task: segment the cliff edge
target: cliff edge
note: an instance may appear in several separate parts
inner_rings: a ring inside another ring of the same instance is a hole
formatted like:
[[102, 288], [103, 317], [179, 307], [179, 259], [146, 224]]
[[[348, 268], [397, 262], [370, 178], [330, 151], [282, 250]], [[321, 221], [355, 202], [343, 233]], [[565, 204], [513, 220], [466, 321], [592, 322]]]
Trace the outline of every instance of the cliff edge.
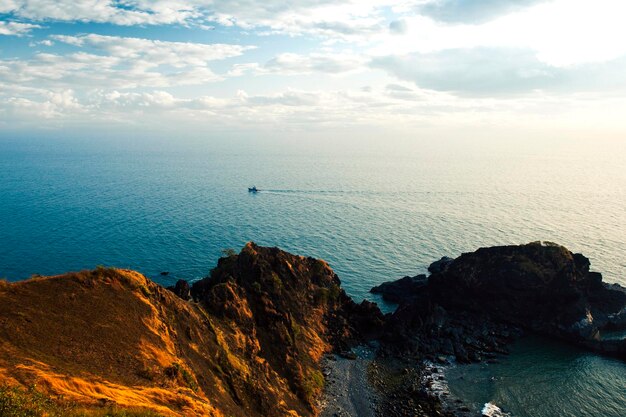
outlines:
[[[310, 416], [317, 414], [315, 403], [325, 385], [319, 360], [324, 353], [344, 349], [382, 326], [382, 315], [372, 303], [355, 304], [344, 292], [336, 275], [324, 261], [292, 255], [274, 248], [264, 248], [249, 242], [239, 254], [222, 258], [209, 277], [196, 282], [182, 298], [133, 271], [108, 268], [0, 284], [0, 380], [8, 407], [45, 408], [48, 415], [113, 415], [119, 410], [120, 415], [141, 415], [194, 416]], [[35, 401], [43, 396], [47, 401]]]
[[342, 290], [339, 278], [324, 261], [247, 243], [240, 253], [221, 258], [208, 277], [190, 284], [182, 280], [167, 290], [134, 271], [105, 268], [9, 283], [0, 280], [0, 417], [37, 416], [259, 416], [319, 416], [319, 400], [328, 381], [323, 359], [358, 358], [351, 348], [368, 343], [372, 357], [352, 365], [339, 363], [333, 368], [342, 375], [359, 371], [357, 377], [380, 401], [370, 409], [383, 416], [427, 415], [465, 415], [459, 405], [456, 410], [446, 409], [427, 385], [440, 378], [432, 367], [424, 368], [425, 361], [445, 363], [453, 357], [460, 362], [486, 361], [505, 351], [509, 342], [526, 330], [559, 337], [605, 354], [624, 357], [626, 341], [602, 340], [602, 330], [626, 328], [626, 289], [603, 283], [601, 275], [590, 271], [589, 260], [558, 245], [537, 242], [526, 245], [485, 248], [453, 259], [445, 258], [430, 265], [431, 276], [407, 277], [372, 289], [400, 305], [394, 313], [384, 316], [373, 302], [356, 303]]

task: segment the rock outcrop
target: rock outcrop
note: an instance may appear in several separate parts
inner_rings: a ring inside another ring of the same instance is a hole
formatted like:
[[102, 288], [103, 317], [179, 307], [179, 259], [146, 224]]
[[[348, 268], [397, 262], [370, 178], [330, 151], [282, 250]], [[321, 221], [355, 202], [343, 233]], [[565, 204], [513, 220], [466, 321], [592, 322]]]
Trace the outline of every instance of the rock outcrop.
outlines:
[[396, 281], [386, 282], [372, 288], [369, 292], [376, 294], [381, 294], [384, 300], [393, 303], [400, 303], [415, 294], [428, 283], [427, 275], [419, 275], [412, 277], [406, 276]]
[[210, 276], [190, 285], [181, 280], [169, 291], [133, 271], [105, 268], [58, 276], [37, 278], [14, 283], [0, 283], [0, 386], [38, 387], [31, 399], [44, 395], [53, 403], [76, 405], [77, 409], [66, 407], [61, 415], [88, 415], [91, 411], [102, 414], [102, 410], [129, 409], [151, 410], [161, 416], [312, 416], [317, 413], [316, 402], [325, 384], [319, 360], [324, 353], [343, 350], [380, 332], [383, 316], [373, 303], [355, 304], [341, 288], [339, 279], [325, 262], [286, 253], [275, 248], [263, 248], [249, 242], [239, 254], [222, 258]]
[[401, 344], [416, 345], [417, 349], [428, 354], [454, 354], [460, 361], [475, 360], [503, 349], [509, 339], [522, 329], [564, 339], [601, 352], [626, 357], [626, 344], [622, 341], [602, 341], [599, 337], [601, 329], [624, 327], [626, 312], [626, 292], [620, 286], [604, 284], [600, 273], [590, 271], [590, 261], [581, 254], [575, 254], [556, 244], [536, 242], [525, 245], [483, 248], [471, 253], [464, 254], [454, 260], [442, 259], [428, 268], [432, 273], [425, 284], [408, 287], [404, 278], [392, 284], [384, 284], [376, 289], [395, 301], [401, 304], [388, 323], [387, 337]]
[[[323, 354], [332, 351], [340, 351], [357, 342], [376, 336], [382, 327], [382, 315], [375, 305], [366, 301], [360, 304], [354, 303], [341, 288], [339, 278], [324, 261], [289, 254], [276, 248], [264, 248], [249, 242], [239, 254], [221, 258], [209, 277], [194, 283], [192, 287], [192, 297], [199, 301], [209, 314], [226, 322], [228, 327], [241, 333], [239, 337], [244, 342], [237, 348], [247, 362], [262, 360], [287, 384], [289, 391], [294, 393], [306, 407], [299, 413], [314, 411], [314, 404], [323, 387], [324, 379], [320, 371], [319, 362]], [[259, 405], [268, 416], [276, 404], [271, 400]], [[257, 381], [265, 384], [271, 381]]]
[[423, 386], [424, 371], [419, 365], [424, 358], [443, 363], [453, 356], [461, 363], [495, 358], [522, 331], [529, 330], [562, 338], [604, 353], [624, 357], [624, 340], [599, 340], [599, 331], [626, 328], [626, 289], [602, 283], [602, 275], [589, 271], [589, 260], [558, 245], [538, 243], [481, 249], [453, 260], [445, 258], [430, 266], [431, 276], [407, 277], [374, 289], [400, 306], [392, 315], [384, 316], [373, 302], [356, 303], [343, 291], [338, 277], [325, 262], [247, 243], [240, 253], [222, 257], [209, 276], [191, 284], [181, 280], [167, 290], [134, 271], [106, 268], [9, 283], [0, 280], [0, 403], [19, 407], [23, 415], [247, 416], [252, 417], [315, 416], [325, 381], [320, 362], [325, 353], [336, 352], [348, 357], [352, 346], [373, 340], [380, 350], [369, 375], [383, 398], [379, 410], [381, 415], [452, 415]]
[[191, 292], [191, 288], [187, 280], [178, 280], [174, 286], [167, 287], [167, 289], [171, 291], [175, 294], [182, 299], [186, 301], [190, 300], [192, 297]]

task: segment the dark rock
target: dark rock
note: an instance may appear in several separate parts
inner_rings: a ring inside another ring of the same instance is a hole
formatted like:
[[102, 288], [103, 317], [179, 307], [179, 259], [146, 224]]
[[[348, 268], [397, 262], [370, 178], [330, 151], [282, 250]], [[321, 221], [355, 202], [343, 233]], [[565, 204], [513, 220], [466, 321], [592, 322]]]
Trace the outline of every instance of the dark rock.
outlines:
[[167, 289], [171, 291], [175, 294], [182, 299], [187, 301], [192, 298], [191, 292], [191, 288], [188, 282], [184, 280], [178, 280], [174, 286], [167, 287]]
[[243, 350], [251, 362], [260, 356], [275, 373], [285, 380], [288, 387], [309, 409], [313, 409], [315, 399], [322, 389], [322, 383], [312, 387], [310, 376], [319, 372], [320, 365], [312, 352], [323, 352], [330, 347], [336, 352], [347, 352], [357, 344], [366, 343], [368, 339], [381, 334], [384, 317], [376, 305], [370, 302], [355, 303], [343, 290], [339, 279], [325, 261], [290, 254], [277, 248], [261, 247], [249, 241], [239, 254], [221, 258], [209, 277], [195, 282], [191, 290], [194, 299], [206, 309], [208, 313], [240, 330], [242, 335], [256, 338]]
[[455, 259], [444, 258], [432, 264], [429, 269], [432, 273], [428, 280], [404, 278], [395, 283], [386, 283], [376, 288], [377, 292], [388, 293], [401, 303], [385, 325], [384, 339], [398, 351], [415, 351], [427, 357], [433, 357], [453, 351], [459, 362], [479, 361], [484, 358], [493, 359], [493, 353], [503, 353], [507, 343], [520, 335], [523, 329], [566, 340], [596, 351], [625, 358], [626, 341], [602, 341], [598, 336], [601, 329], [626, 328], [626, 290], [618, 285], [603, 284], [599, 273], [589, 271], [590, 261], [581, 254], [574, 254], [562, 246], [550, 243], [535, 242], [526, 245], [483, 248]]
[[353, 360], [355, 360], [359, 357], [353, 351], [349, 350], [350, 351], [343, 351], [339, 353], [340, 356], [346, 359]]
[[406, 301], [413, 297], [417, 291], [427, 283], [427, 277], [424, 275], [416, 275], [418, 276], [411, 277], [407, 276], [396, 281], [385, 282], [372, 288], [369, 292], [376, 294], [381, 294], [384, 300], [389, 302], [398, 303]]
[[433, 274], [429, 279], [429, 295], [448, 310], [485, 312], [494, 320], [513, 324], [548, 335], [554, 335], [570, 340], [579, 341], [593, 339], [600, 329], [620, 315], [626, 305], [626, 293], [602, 285], [600, 274], [589, 271], [589, 260], [580, 254], [573, 254], [565, 248], [554, 244], [537, 242], [526, 245], [483, 248], [473, 253], [465, 254], [453, 261], [444, 272]]
[[428, 267], [428, 271], [432, 274], [437, 273], [444, 273], [447, 268], [454, 260], [454, 259], [444, 256], [439, 260], [434, 262]]

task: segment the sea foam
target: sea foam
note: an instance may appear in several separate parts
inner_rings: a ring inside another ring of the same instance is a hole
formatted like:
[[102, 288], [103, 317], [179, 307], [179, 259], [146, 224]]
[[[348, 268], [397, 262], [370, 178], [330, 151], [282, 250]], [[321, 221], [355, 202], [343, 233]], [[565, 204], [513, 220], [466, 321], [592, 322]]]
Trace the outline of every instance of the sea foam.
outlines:
[[481, 412], [483, 416], [492, 417], [510, 417], [512, 416], [508, 413], [503, 412], [497, 405], [491, 402], [487, 402], [484, 406]]

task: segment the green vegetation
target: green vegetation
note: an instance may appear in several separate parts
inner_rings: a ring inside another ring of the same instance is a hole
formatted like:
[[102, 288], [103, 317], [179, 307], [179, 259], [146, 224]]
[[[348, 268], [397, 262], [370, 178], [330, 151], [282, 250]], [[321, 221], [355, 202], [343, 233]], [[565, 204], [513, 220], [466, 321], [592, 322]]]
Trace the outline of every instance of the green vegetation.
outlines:
[[291, 323], [290, 322], [293, 336], [293, 343], [295, 344], [297, 340], [300, 336], [302, 333], [302, 329], [300, 325], [291, 317], [290, 319]]
[[188, 387], [194, 391], [194, 392], [198, 390], [198, 387], [197, 383], [195, 379], [187, 369], [181, 367], [181, 371], [183, 379]]
[[283, 286], [283, 283], [280, 278], [276, 272], [272, 271], [271, 274], [271, 279], [274, 290], [278, 291], [282, 290]]
[[96, 275], [100, 277], [104, 277], [111, 278], [115, 276], [116, 272], [115, 268], [103, 266], [104, 265], [97, 265], [95, 271]]
[[311, 370], [307, 378], [305, 379], [303, 388], [306, 398], [309, 402], [313, 402], [323, 390], [325, 382], [323, 374], [317, 370]]
[[335, 284], [330, 284], [332, 285], [328, 288], [321, 287], [315, 290], [314, 296], [314, 300], [317, 305], [324, 305], [337, 301], [339, 297], [341, 292], [341, 288]]
[[327, 305], [330, 298], [330, 291], [326, 288], [320, 287], [315, 290], [314, 296], [314, 300], [317, 305]]
[[15, 387], [3, 386], [0, 389], [0, 416], [5, 417], [36, 417], [45, 415], [56, 416], [66, 415], [67, 407], [58, 406], [51, 398], [46, 396], [39, 392], [33, 386], [27, 390]]
[[145, 297], [150, 297], [152, 294], [148, 288], [144, 285], [140, 285], [139, 288], [139, 289]]
[[237, 253], [234, 249], [230, 248], [226, 248], [221, 250], [222, 255], [226, 257], [236, 256], [237, 254]]
[[326, 264], [321, 260], [315, 260], [311, 269], [314, 276], [320, 277], [320, 276], [324, 275], [325, 270], [326, 268]]
[[103, 280], [115, 280], [116, 278], [133, 290], [138, 290], [146, 297], [150, 297], [152, 294], [148, 287], [145, 284], [138, 282], [125, 274], [120, 272], [115, 268], [98, 265], [94, 271], [93, 275], [96, 279]]
[[92, 409], [86, 409], [74, 403], [57, 400], [38, 391], [35, 386], [26, 389], [18, 387], [13, 387], [4, 385], [0, 387], [0, 417], [161, 417], [161, 415], [151, 411], [134, 409], [122, 409], [114, 406]]
[[336, 301], [339, 297], [341, 292], [341, 290], [340, 286], [336, 284], [332, 284], [329, 290], [330, 291], [329, 294], [330, 298], [332, 301]]
[[198, 388], [198, 385], [195, 379], [189, 371], [179, 363], [177, 362], [164, 369], [164, 371], [167, 376], [172, 379], [178, 379], [178, 377], [181, 377], [187, 387], [188, 387], [195, 392]]

